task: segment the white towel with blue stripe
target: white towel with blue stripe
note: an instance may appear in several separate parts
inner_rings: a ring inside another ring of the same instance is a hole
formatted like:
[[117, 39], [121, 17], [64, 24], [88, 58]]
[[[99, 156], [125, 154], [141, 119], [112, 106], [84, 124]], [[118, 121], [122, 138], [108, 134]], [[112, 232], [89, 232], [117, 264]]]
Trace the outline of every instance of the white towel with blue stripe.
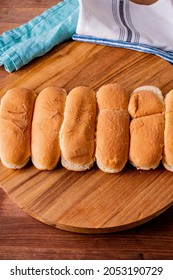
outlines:
[[161, 57], [171, 63], [173, 63], [173, 0], [159, 0], [153, 4], [147, 5], [143, 5], [137, 4], [129, 0], [79, 0], [79, 17], [76, 32], [73, 36], [74, 40], [84, 41], [94, 43], [102, 44], [110, 46], [121, 47], [148, 53], [155, 54]]

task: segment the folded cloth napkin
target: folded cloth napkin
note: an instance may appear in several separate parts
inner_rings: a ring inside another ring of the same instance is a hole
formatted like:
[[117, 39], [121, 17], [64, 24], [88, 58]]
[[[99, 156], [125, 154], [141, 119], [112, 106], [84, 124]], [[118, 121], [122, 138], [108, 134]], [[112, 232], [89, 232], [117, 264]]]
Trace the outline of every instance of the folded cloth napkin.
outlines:
[[3, 65], [8, 72], [12, 72], [13, 70], [17, 70], [29, 62], [36, 57], [41, 56], [47, 52], [51, 49], [56, 45], [62, 42], [69, 40], [75, 32], [78, 18], [78, 0], [64, 0], [33, 19], [19, 27], [8, 31], [3, 33], [0, 37], [0, 66]]
[[155, 54], [172, 63], [173, 63], [173, 7], [173, 0], [159, 0], [153, 4], [149, 5], [143, 5], [137, 4], [129, 0], [79, 0], [79, 18], [76, 33], [71, 37], [75, 40], [83, 41], [130, 49], [148, 53]]

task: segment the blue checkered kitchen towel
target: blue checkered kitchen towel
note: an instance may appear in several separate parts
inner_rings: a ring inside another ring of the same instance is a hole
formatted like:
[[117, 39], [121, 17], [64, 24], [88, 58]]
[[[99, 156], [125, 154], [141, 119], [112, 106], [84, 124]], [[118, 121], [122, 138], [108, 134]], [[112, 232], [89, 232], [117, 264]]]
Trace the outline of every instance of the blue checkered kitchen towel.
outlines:
[[169, 62], [173, 63], [173, 0], [159, 0], [153, 4], [149, 5], [140, 5], [128, 0], [64, 0], [27, 23], [15, 29], [3, 33], [0, 37], [0, 65], [4, 65], [5, 69], [9, 72], [16, 70], [27, 64], [34, 58], [43, 55], [55, 46], [72, 38], [75, 40], [83, 41], [111, 46], [131, 49], [158, 55]]

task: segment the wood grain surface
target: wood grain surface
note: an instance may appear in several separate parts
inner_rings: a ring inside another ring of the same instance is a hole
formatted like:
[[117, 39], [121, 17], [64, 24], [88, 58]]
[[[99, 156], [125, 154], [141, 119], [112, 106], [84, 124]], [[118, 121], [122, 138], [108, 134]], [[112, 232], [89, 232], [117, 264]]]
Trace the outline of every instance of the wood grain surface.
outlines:
[[27, 213], [39, 220], [45, 223], [58, 228], [66, 230], [84, 233], [105, 233], [127, 229], [136, 226], [149, 220], [161, 213], [173, 204], [173, 178], [172, 174], [161, 167], [154, 171], [143, 172], [137, 171], [129, 166], [121, 173], [112, 175], [103, 173], [96, 167], [89, 171], [85, 172], [71, 172], [61, 167], [48, 172], [44, 171], [38, 171], [34, 166], [29, 166], [17, 171], [8, 170], [4, 167], [0, 166], [1, 178], [1, 186], [14, 201], [21, 208]]
[[[1, 180], [1, 185], [11, 198], [27, 213], [39, 220], [55, 227], [67, 230], [86, 233], [102, 233], [126, 229], [140, 224], [156, 216], [173, 204], [173, 178], [172, 174], [161, 167], [154, 171], [146, 172], [141, 172], [136, 170], [129, 165], [124, 171], [117, 174], [107, 174], [101, 171], [96, 167], [86, 172], [71, 172], [61, 167], [49, 172], [38, 171], [32, 165], [24, 168], [18, 171], [9, 171], [0, 164]], [[14, 75], [5, 80], [0, 96], [1, 96], [10, 88], [18, 86], [23, 86], [35, 90], [38, 94], [44, 87], [54, 85], [65, 88], [68, 91], [78, 85], [86, 85], [96, 90], [102, 85], [111, 82], [117, 82], [124, 86], [125, 89], [130, 92], [138, 86], [147, 84], [157, 86], [161, 88], [164, 94], [173, 88], [173, 82], [171, 78], [173, 74], [173, 70], [171, 66], [160, 58], [150, 55], [123, 49], [119, 49], [91, 44], [75, 42], [69, 42], [56, 48], [44, 57], [25, 67], [20, 71], [20, 75], [17, 79]]]
[[129, 230], [114, 233], [94, 235], [93, 234], [87, 235], [74, 233], [56, 229], [38, 221], [27, 215], [11, 201], [0, 188], [0, 259], [21, 259], [30, 260], [38, 259], [42, 260], [47, 259], [53, 259], [62, 260], [66, 259], [77, 260], [98, 259], [107, 260], [140, 260], [144, 259], [148, 260], [171, 259], [173, 258], [173, 220], [173, 206], [161, 215], [153, 220], [145, 224]]
[[[172, 238], [173, 238], [172, 207], [160, 216], [142, 226], [126, 231], [114, 234], [86, 235], [81, 235], [63, 231], [49, 227], [39, 222], [27, 215], [12, 203], [2, 190], [0, 190], [0, 259], [78, 259], [172, 259], [173, 255]], [[19, 79], [26, 69], [25, 67], [21, 70], [15, 73], [8, 75], [1, 66], [0, 71], [0, 78], [2, 93], [8, 88], [7, 82], [4, 83], [3, 78], [8, 76], [8, 82], [15, 83], [15, 79], [23, 81]], [[172, 82], [165, 79], [171, 68], [167, 69], [162, 65], [158, 72], [152, 74], [156, 76], [157, 81], [156, 85], [161, 85], [162, 74], [164, 74], [163, 84], [162, 88], [165, 94], [172, 85]], [[14, 27], [8, 20], [8, 15], [13, 10], [9, 8], [8, 1], [0, 1], [7, 7], [8, 13], [6, 17], [7, 21], [4, 25], [5, 30]], [[147, 58], [145, 55], [140, 60], [133, 61], [137, 74], [139, 68], [143, 71], [139, 63], [143, 61], [144, 65]], [[26, 68], [31, 69], [36, 66], [39, 67], [39, 62], [43, 59], [37, 59]], [[148, 72], [144, 80], [149, 80], [152, 75], [150, 67]], [[10, 2], [14, 8], [20, 1], [15, 0]], [[110, 58], [109, 60], [110, 74], [112, 75], [113, 68]], [[38, 11], [44, 1], [33, 1], [39, 6]], [[22, 4], [27, 6], [31, 1], [23, 1]], [[23, 23], [19, 16], [14, 18], [18, 20], [18, 23]], [[92, 82], [91, 76], [87, 77], [83, 74], [85, 78]], [[77, 85], [76, 79], [70, 86]], [[80, 71], [75, 71], [76, 75], [79, 74], [80, 79]], [[64, 84], [70, 89], [69, 83]], [[55, 48], [52, 53], [57, 52]], [[52, 84], [56, 82], [51, 79]], [[53, 1], [49, 1], [51, 6]], [[58, 51], [62, 48], [57, 47]], [[0, 28], [3, 26], [0, 23]], [[96, 83], [95, 88], [98, 88]], [[119, 62], [117, 57], [117, 64]], [[158, 65], [156, 62], [156, 69]], [[127, 81], [128, 88], [130, 88]], [[39, 87], [36, 89], [39, 91]]]

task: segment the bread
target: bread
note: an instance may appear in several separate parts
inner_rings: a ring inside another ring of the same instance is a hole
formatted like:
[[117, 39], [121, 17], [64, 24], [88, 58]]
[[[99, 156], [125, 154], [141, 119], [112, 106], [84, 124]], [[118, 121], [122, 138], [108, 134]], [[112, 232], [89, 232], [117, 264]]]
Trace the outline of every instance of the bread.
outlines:
[[64, 119], [60, 131], [61, 162], [64, 167], [70, 170], [77, 171], [83, 171], [91, 168], [95, 161], [95, 137], [96, 115], [96, 99], [95, 92], [89, 88], [84, 86], [80, 86], [71, 90], [67, 97], [64, 115]]
[[129, 159], [132, 165], [139, 169], [146, 170], [153, 169], [157, 168], [162, 158], [163, 147], [164, 141], [164, 117], [162, 113], [158, 113], [160, 114], [156, 114], [133, 119], [130, 125], [130, 146]]
[[99, 168], [103, 171], [109, 173], [116, 173], [121, 171], [127, 163], [129, 150], [129, 119], [128, 108], [129, 96], [120, 85], [116, 84], [108, 84], [101, 87], [97, 93], [97, 97], [98, 109], [99, 110], [97, 122], [96, 143], [96, 161]]
[[101, 109], [112, 110], [118, 110], [123, 111], [127, 113], [129, 101], [129, 95], [124, 89], [122, 86], [116, 83], [112, 84], [109, 84], [101, 86], [97, 93], [97, 100], [99, 111], [103, 110]]
[[152, 86], [144, 86], [136, 89], [131, 95], [128, 110], [130, 114], [133, 119], [130, 125], [130, 144], [129, 159], [132, 165], [134, 165], [138, 169], [148, 170], [157, 168], [162, 158], [163, 147], [164, 143], [164, 105], [162, 93], [159, 88]]
[[160, 113], [164, 111], [164, 102], [162, 93], [160, 89], [154, 86], [142, 86], [144, 87], [140, 87], [133, 91], [131, 95], [129, 104], [128, 109], [129, 113], [133, 119], [134, 118]]
[[66, 92], [64, 89], [56, 87], [48, 87], [41, 91], [36, 100], [32, 124], [32, 140], [31, 144], [32, 156], [32, 161], [34, 165], [37, 169], [46, 170], [50, 170], [56, 167], [56, 166], [59, 161], [60, 157], [59, 134], [60, 129], [63, 119], [66, 97]]
[[30, 158], [31, 152], [30, 144], [31, 138], [31, 124], [33, 111], [36, 95], [33, 91], [28, 89], [22, 88], [14, 88], [6, 92], [7, 93], [1, 98], [0, 114], [0, 157], [3, 165], [9, 168], [15, 169], [19, 169], [26, 165]]
[[162, 162], [164, 166], [168, 171], [172, 171], [173, 173], [173, 90], [172, 90], [166, 95], [165, 100], [165, 121], [164, 140], [164, 150]]

